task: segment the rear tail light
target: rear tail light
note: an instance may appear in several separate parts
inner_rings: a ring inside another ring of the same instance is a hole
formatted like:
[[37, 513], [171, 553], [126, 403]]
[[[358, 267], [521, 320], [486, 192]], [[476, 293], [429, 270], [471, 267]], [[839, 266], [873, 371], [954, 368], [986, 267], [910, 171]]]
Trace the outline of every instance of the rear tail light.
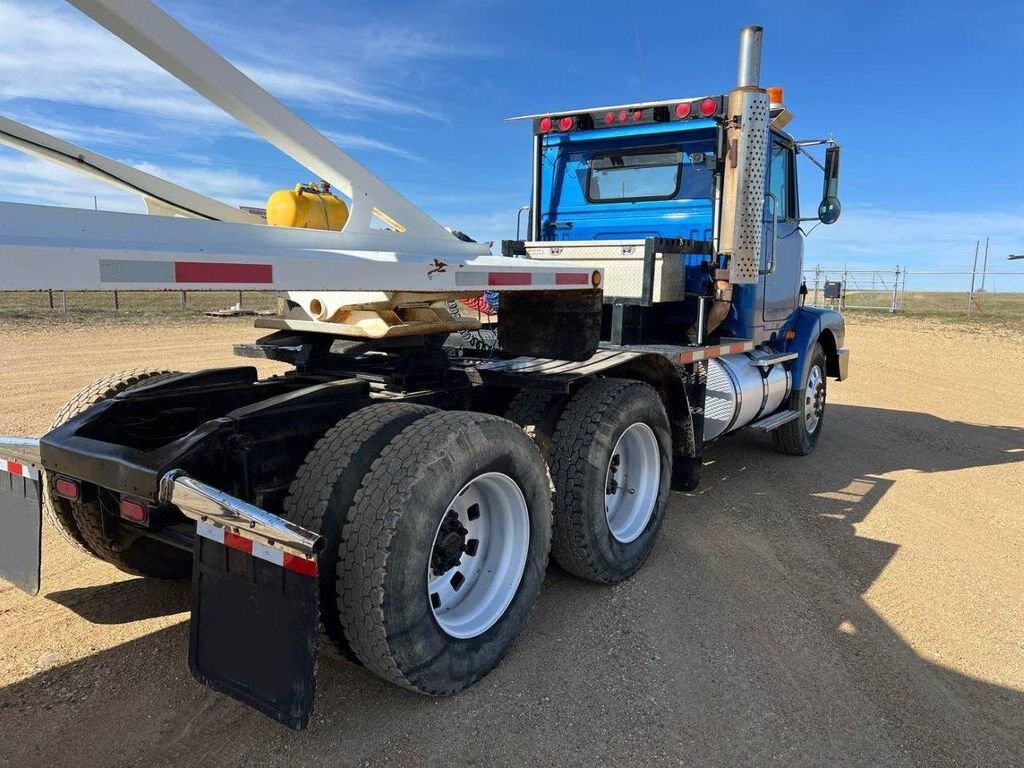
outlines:
[[143, 523], [147, 522], [149, 515], [148, 507], [145, 503], [129, 498], [122, 498], [120, 505], [120, 514], [123, 518], [139, 523]]
[[611, 124], [615, 122], [615, 117], [614, 113], [610, 112], [605, 115], [604, 120], [606, 124]]
[[569, 117], [562, 117], [559, 122], [559, 126], [562, 131], [567, 131], [571, 129], [573, 125], [573, 118]]
[[709, 117], [715, 114], [719, 108], [716, 100], [711, 98], [705, 98], [700, 102], [699, 110], [702, 116]]
[[540, 131], [546, 133], [552, 130], [553, 124], [553, 120], [549, 117], [545, 117], [540, 120], [539, 127]]
[[54, 484], [54, 489], [57, 495], [63, 498], [74, 501], [79, 499], [81, 494], [81, 487], [77, 481], [63, 477], [57, 477]]
[[632, 116], [634, 121], [638, 122], [642, 120], [643, 116], [643, 112], [639, 110], [634, 111]]
[[688, 117], [691, 113], [691, 106], [689, 102], [685, 102], [677, 105], [675, 111], [678, 118], [684, 118]]
[[624, 110], [619, 113], [618, 118], [619, 122], [626, 122], [628, 118], [628, 113]]

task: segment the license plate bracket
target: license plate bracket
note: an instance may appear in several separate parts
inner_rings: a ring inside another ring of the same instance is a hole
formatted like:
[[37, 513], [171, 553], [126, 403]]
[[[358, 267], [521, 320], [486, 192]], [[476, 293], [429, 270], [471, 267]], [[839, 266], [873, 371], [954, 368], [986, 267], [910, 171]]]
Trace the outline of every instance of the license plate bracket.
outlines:
[[189, 663], [193, 676], [202, 683], [255, 708], [291, 728], [301, 730], [308, 725], [315, 693], [316, 656], [319, 639], [319, 594], [314, 562], [305, 572], [290, 569], [273, 562], [277, 552], [200, 521], [197, 525], [194, 554]]
[[41, 475], [39, 471], [26, 465], [6, 460], [0, 460], [0, 576], [33, 597], [39, 593], [41, 570], [41, 530], [42, 526]]

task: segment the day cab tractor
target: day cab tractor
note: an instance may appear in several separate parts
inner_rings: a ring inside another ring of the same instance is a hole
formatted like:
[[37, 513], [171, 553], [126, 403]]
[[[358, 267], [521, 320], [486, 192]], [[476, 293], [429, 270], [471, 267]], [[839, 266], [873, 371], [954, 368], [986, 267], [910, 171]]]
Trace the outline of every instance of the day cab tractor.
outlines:
[[[261, 380], [251, 365], [185, 373], [148, 369], [111, 374], [74, 396], [41, 439], [0, 438], [0, 575], [33, 595], [39, 591], [43, 516], [76, 548], [130, 573], [157, 578], [192, 578], [189, 666], [198, 680], [297, 729], [310, 720], [319, 645], [398, 685], [428, 695], [453, 695], [486, 675], [514, 645], [539, 594], [549, 555], [567, 572], [603, 584], [618, 584], [636, 574], [655, 546], [672, 491], [696, 488], [707, 443], [744, 427], [770, 433], [782, 454], [809, 455], [824, 432], [827, 381], [848, 375], [843, 320], [835, 312], [803, 306], [797, 157], [824, 143], [822, 223], [838, 219], [839, 145], [831, 140], [797, 141], [783, 130], [790, 118], [778, 90], [759, 87], [761, 28], [743, 29], [737, 88], [711, 96], [533, 115], [533, 190], [527, 239], [503, 242], [501, 257], [464, 237], [455, 237], [327, 140], [148, 1], [71, 0], [72, 4], [334, 186], [338, 197], [319, 184], [278, 194], [267, 215], [299, 226], [268, 226], [262, 219], [4, 118], [0, 140], [142, 194], [151, 216], [0, 203], [0, 290], [262, 290], [279, 292], [279, 314], [256, 320], [268, 335], [234, 349], [240, 356], [286, 362], [288, 372]], [[497, 293], [496, 332], [457, 308], [488, 291]]]

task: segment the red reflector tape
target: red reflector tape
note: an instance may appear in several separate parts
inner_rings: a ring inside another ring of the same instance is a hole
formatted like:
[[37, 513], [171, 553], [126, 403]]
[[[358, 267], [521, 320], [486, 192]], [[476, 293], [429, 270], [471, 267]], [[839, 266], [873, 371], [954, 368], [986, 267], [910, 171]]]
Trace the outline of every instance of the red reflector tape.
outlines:
[[30, 467], [17, 462], [0, 459], [0, 471], [8, 472], [13, 475], [20, 476], [28, 479], [35, 480], [39, 477], [38, 471]]
[[318, 576], [318, 563], [316, 559], [309, 559], [280, 550], [262, 543], [256, 542], [234, 533], [206, 522], [197, 522], [196, 529], [197, 535], [223, 544], [228, 547], [305, 576]]
[[296, 555], [285, 553], [283, 563], [283, 567], [303, 575], [314, 576], [318, 576], [318, 565], [315, 559], [310, 560]]
[[240, 283], [271, 284], [273, 280], [273, 265], [232, 263], [174, 262], [176, 283]]
[[492, 272], [488, 274], [488, 286], [532, 285], [532, 277], [531, 273], [525, 272]]
[[590, 275], [586, 273], [556, 273], [555, 281], [557, 285], [590, 285]]
[[253, 542], [249, 539], [243, 537], [228, 531], [224, 531], [223, 538], [223, 542], [225, 546], [244, 552], [248, 554], [252, 554], [253, 546]]

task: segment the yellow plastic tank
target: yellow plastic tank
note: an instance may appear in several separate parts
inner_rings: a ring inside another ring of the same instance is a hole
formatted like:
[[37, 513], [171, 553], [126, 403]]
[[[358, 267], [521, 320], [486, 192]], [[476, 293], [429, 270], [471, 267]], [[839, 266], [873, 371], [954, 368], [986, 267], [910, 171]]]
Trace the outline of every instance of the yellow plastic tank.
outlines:
[[293, 190], [278, 190], [271, 195], [267, 203], [267, 223], [272, 226], [278, 226], [338, 231], [342, 230], [349, 216], [349, 210], [345, 202], [331, 193], [329, 185], [325, 181], [318, 184], [297, 184]]

